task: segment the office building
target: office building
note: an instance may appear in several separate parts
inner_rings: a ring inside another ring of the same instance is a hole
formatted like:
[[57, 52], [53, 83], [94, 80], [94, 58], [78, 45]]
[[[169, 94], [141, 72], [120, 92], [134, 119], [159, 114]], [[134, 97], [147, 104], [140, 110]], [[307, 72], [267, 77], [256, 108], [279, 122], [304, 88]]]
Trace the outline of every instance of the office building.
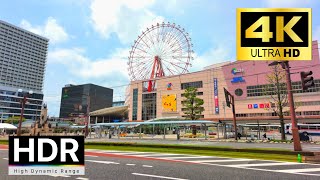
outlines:
[[[21, 106], [20, 102], [24, 94], [33, 90], [33, 94], [29, 96], [27, 105], [25, 107], [24, 118], [29, 119], [35, 119], [39, 117], [43, 99], [43, 92], [42, 92], [48, 45], [49, 40], [45, 38], [8, 23], [0, 20], [0, 114], [1, 121], [13, 116], [20, 116], [21, 110]], [[22, 90], [22, 93], [18, 92]]]
[[60, 109], [60, 118], [64, 118], [77, 117], [82, 116], [82, 117], [87, 115], [88, 108], [89, 106], [89, 112], [109, 107], [112, 107], [113, 101], [113, 89], [111, 89], [92, 84], [86, 84], [82, 85], [66, 85], [62, 90], [61, 102]]

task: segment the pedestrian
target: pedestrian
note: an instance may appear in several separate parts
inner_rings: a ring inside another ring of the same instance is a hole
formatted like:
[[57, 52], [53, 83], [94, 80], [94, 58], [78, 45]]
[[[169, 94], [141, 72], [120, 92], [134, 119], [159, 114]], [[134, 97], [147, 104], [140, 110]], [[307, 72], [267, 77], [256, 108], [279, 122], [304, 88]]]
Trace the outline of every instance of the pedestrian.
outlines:
[[237, 135], [239, 140], [240, 138], [241, 140], [241, 135], [242, 137], [241, 133], [238, 133]]
[[267, 139], [267, 136], [265, 132], [263, 135], [263, 138], [264, 140]]

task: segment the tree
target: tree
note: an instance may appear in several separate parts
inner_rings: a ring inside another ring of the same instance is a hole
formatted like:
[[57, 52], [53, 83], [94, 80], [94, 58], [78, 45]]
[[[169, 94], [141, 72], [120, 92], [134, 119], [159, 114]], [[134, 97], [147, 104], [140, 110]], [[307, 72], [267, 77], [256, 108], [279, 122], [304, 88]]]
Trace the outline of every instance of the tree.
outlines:
[[[182, 104], [184, 108], [183, 109], [184, 114], [186, 114], [186, 119], [196, 120], [200, 118], [200, 116], [204, 110], [205, 109], [201, 106], [204, 104], [204, 101], [201, 99], [197, 97], [197, 88], [191, 87], [190, 87], [186, 89], [184, 95], [183, 95], [186, 99], [184, 100]], [[196, 135], [196, 126], [193, 126], [192, 133], [194, 135]]]
[[[13, 117], [9, 117], [6, 121], [6, 123], [13, 124], [18, 124], [20, 119], [20, 116], [11, 116]], [[22, 122], [23, 122], [27, 119], [24, 118], [22, 118]]]
[[[284, 114], [289, 114], [290, 111], [288, 105], [288, 96], [287, 92], [286, 75], [285, 71], [282, 69], [280, 65], [275, 65], [277, 66], [271, 66], [272, 71], [271, 73], [266, 75], [266, 80], [267, 78], [268, 85], [265, 85], [265, 90], [264, 95], [270, 96], [271, 98], [271, 104], [268, 110], [270, 110], [276, 114], [279, 117], [281, 129], [281, 140], [286, 140], [285, 135], [284, 118]], [[295, 110], [299, 105], [299, 103], [295, 103]]]

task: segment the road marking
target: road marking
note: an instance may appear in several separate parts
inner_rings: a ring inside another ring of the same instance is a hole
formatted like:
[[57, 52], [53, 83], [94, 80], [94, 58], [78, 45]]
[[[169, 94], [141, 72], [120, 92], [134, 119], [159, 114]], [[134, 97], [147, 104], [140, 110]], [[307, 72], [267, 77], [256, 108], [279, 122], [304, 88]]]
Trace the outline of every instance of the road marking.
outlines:
[[90, 160], [86, 160], [84, 161], [91, 162], [92, 162], [104, 164], [119, 164], [119, 163], [108, 161], [104, 161]]
[[93, 157], [97, 157], [99, 156], [90, 155], [86, 155], [84, 156]]
[[131, 166], [135, 166], [137, 164], [127, 164], [125, 165]]
[[135, 173], [131, 173], [134, 175], [141, 176], [152, 177], [164, 179], [179, 180], [188, 180], [186, 179], [179, 178], [169, 177], [163, 176], [153, 175], [147, 174]]
[[144, 167], [152, 167], [154, 166], [146, 165], [141, 165]]
[[89, 178], [85, 178], [79, 177], [75, 179], [82, 180], [89, 180]]
[[313, 172], [320, 171], [320, 168], [306, 168], [304, 169], [295, 169], [281, 170], [276, 170], [276, 172], [293, 173], [297, 173], [306, 172]]
[[295, 163], [290, 162], [286, 163], [269, 163], [253, 164], [242, 164], [228, 165], [225, 166], [229, 167], [247, 167], [262, 166], [269, 166], [284, 165], [302, 165], [299, 163]]
[[224, 159], [220, 160], [202, 160], [188, 161], [189, 162], [202, 163], [217, 162], [230, 162], [245, 161], [254, 161], [254, 159]]
[[8, 160], [8, 158], [3, 158], [4, 160]]

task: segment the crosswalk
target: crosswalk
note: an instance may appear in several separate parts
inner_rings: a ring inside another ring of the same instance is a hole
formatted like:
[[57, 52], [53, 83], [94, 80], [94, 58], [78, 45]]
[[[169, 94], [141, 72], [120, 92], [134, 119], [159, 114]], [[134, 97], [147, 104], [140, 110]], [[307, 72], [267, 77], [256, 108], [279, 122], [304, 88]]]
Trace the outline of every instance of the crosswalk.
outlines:
[[281, 173], [298, 174], [306, 175], [311, 176], [320, 176], [320, 165], [316, 164], [301, 163], [287, 162], [274, 161], [266, 160], [261, 160], [242, 158], [233, 158], [213, 156], [188, 155], [184, 154], [163, 153], [145, 152], [124, 151], [106, 150], [86, 149], [86, 153], [99, 153], [111, 155], [123, 156], [137, 158], [146, 158], [163, 160], [183, 162], [191, 163], [196, 164], [216, 166], [221, 166], [229, 168], [249, 169], [252, 170], [265, 171]]

